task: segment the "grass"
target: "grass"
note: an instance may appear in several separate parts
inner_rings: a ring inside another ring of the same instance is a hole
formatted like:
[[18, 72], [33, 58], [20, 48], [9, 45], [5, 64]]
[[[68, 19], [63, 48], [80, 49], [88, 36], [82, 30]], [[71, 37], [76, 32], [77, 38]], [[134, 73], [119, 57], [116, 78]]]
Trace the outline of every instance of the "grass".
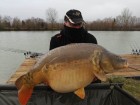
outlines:
[[125, 90], [139, 100], [140, 100], [140, 81], [132, 79], [126, 79], [124, 83], [123, 89]]
[[122, 88], [126, 91], [137, 99], [140, 100], [140, 80], [137, 80], [129, 78], [130, 79], [126, 78], [117, 76], [113, 77], [110, 77], [110, 81], [114, 83], [123, 83], [123, 87]]

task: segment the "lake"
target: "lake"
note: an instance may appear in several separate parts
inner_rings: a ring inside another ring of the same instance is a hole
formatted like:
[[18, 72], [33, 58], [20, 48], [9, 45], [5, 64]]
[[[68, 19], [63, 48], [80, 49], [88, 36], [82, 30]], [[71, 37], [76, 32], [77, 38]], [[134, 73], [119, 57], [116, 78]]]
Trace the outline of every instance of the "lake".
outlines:
[[[24, 61], [25, 57], [21, 50], [28, 51], [44, 53], [49, 51], [49, 43], [52, 36], [59, 32], [60, 31], [7, 31], [3, 31], [1, 32], [0, 33], [0, 84], [5, 84], [5, 83], [9, 78], [17, 69], [23, 61]], [[117, 54], [130, 54], [132, 51], [132, 49], [140, 49], [140, 42], [139, 44], [140, 36], [140, 31], [98, 31], [88, 31], [92, 34], [97, 38], [98, 44], [104, 47], [110, 51]]]

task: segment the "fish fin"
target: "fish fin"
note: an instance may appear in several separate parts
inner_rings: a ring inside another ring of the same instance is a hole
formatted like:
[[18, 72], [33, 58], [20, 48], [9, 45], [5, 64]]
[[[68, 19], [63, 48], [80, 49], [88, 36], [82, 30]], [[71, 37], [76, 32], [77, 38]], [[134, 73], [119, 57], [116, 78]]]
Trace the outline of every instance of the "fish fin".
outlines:
[[31, 96], [33, 91], [33, 87], [28, 87], [30, 86], [23, 85], [19, 91], [18, 90], [18, 95], [19, 101], [21, 105], [26, 105], [28, 101]]
[[101, 68], [100, 67], [101, 51], [95, 50], [93, 55], [92, 56], [93, 72], [96, 77], [102, 81], [106, 81], [107, 79], [107, 78], [105, 74]]
[[85, 97], [85, 92], [84, 88], [79, 88], [81, 89], [76, 90], [74, 93], [79, 97], [82, 99], [86, 98]]
[[107, 81], [107, 78], [104, 72], [102, 71], [100, 71], [96, 72], [98, 71], [93, 71], [94, 75], [99, 79], [102, 81]]

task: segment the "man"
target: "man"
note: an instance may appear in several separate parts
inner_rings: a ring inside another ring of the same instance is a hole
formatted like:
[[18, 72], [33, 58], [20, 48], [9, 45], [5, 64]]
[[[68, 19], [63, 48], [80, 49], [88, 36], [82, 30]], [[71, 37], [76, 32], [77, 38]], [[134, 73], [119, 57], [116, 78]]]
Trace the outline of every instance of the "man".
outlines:
[[64, 30], [63, 28], [59, 34], [57, 34], [51, 38], [50, 45], [50, 50], [54, 49], [54, 48], [62, 46], [73, 43], [92, 43], [97, 44], [97, 41], [95, 37], [89, 33], [84, 29], [84, 23], [85, 23], [82, 16], [81, 12], [79, 10], [71, 9], [73, 10], [69, 10], [64, 17]]

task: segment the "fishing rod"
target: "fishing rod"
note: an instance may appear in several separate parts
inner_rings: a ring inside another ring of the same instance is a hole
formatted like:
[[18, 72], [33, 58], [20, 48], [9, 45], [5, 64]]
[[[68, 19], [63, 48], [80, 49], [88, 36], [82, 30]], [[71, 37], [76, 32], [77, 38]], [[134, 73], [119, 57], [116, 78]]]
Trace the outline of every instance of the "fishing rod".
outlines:
[[132, 45], [131, 43], [130, 45], [132, 52], [132, 54], [135, 54], [135, 49]]
[[138, 54], [140, 54], [140, 47], [135, 40], [134, 42], [138, 49], [137, 48]]
[[18, 53], [23, 53], [26, 58], [29, 57], [33, 58], [38, 56], [45, 55], [42, 53], [34, 52], [30, 51], [17, 49], [11, 48], [0, 47], [0, 50], [13, 52]]
[[10, 48], [0, 47], [0, 50], [13, 52], [18, 53], [24, 53], [28, 51], [24, 50], [16, 49]]
[[137, 55], [140, 55], [140, 49], [137, 43], [137, 42], [134, 41], [134, 45], [136, 49], [137, 50], [135, 50]]
[[[132, 48], [132, 54], [136, 55], [140, 55], [140, 50], [137, 44], [136, 43], [135, 41], [133, 44], [130, 44], [131, 50]], [[139, 49], [139, 50], [138, 51], [138, 49]]]

